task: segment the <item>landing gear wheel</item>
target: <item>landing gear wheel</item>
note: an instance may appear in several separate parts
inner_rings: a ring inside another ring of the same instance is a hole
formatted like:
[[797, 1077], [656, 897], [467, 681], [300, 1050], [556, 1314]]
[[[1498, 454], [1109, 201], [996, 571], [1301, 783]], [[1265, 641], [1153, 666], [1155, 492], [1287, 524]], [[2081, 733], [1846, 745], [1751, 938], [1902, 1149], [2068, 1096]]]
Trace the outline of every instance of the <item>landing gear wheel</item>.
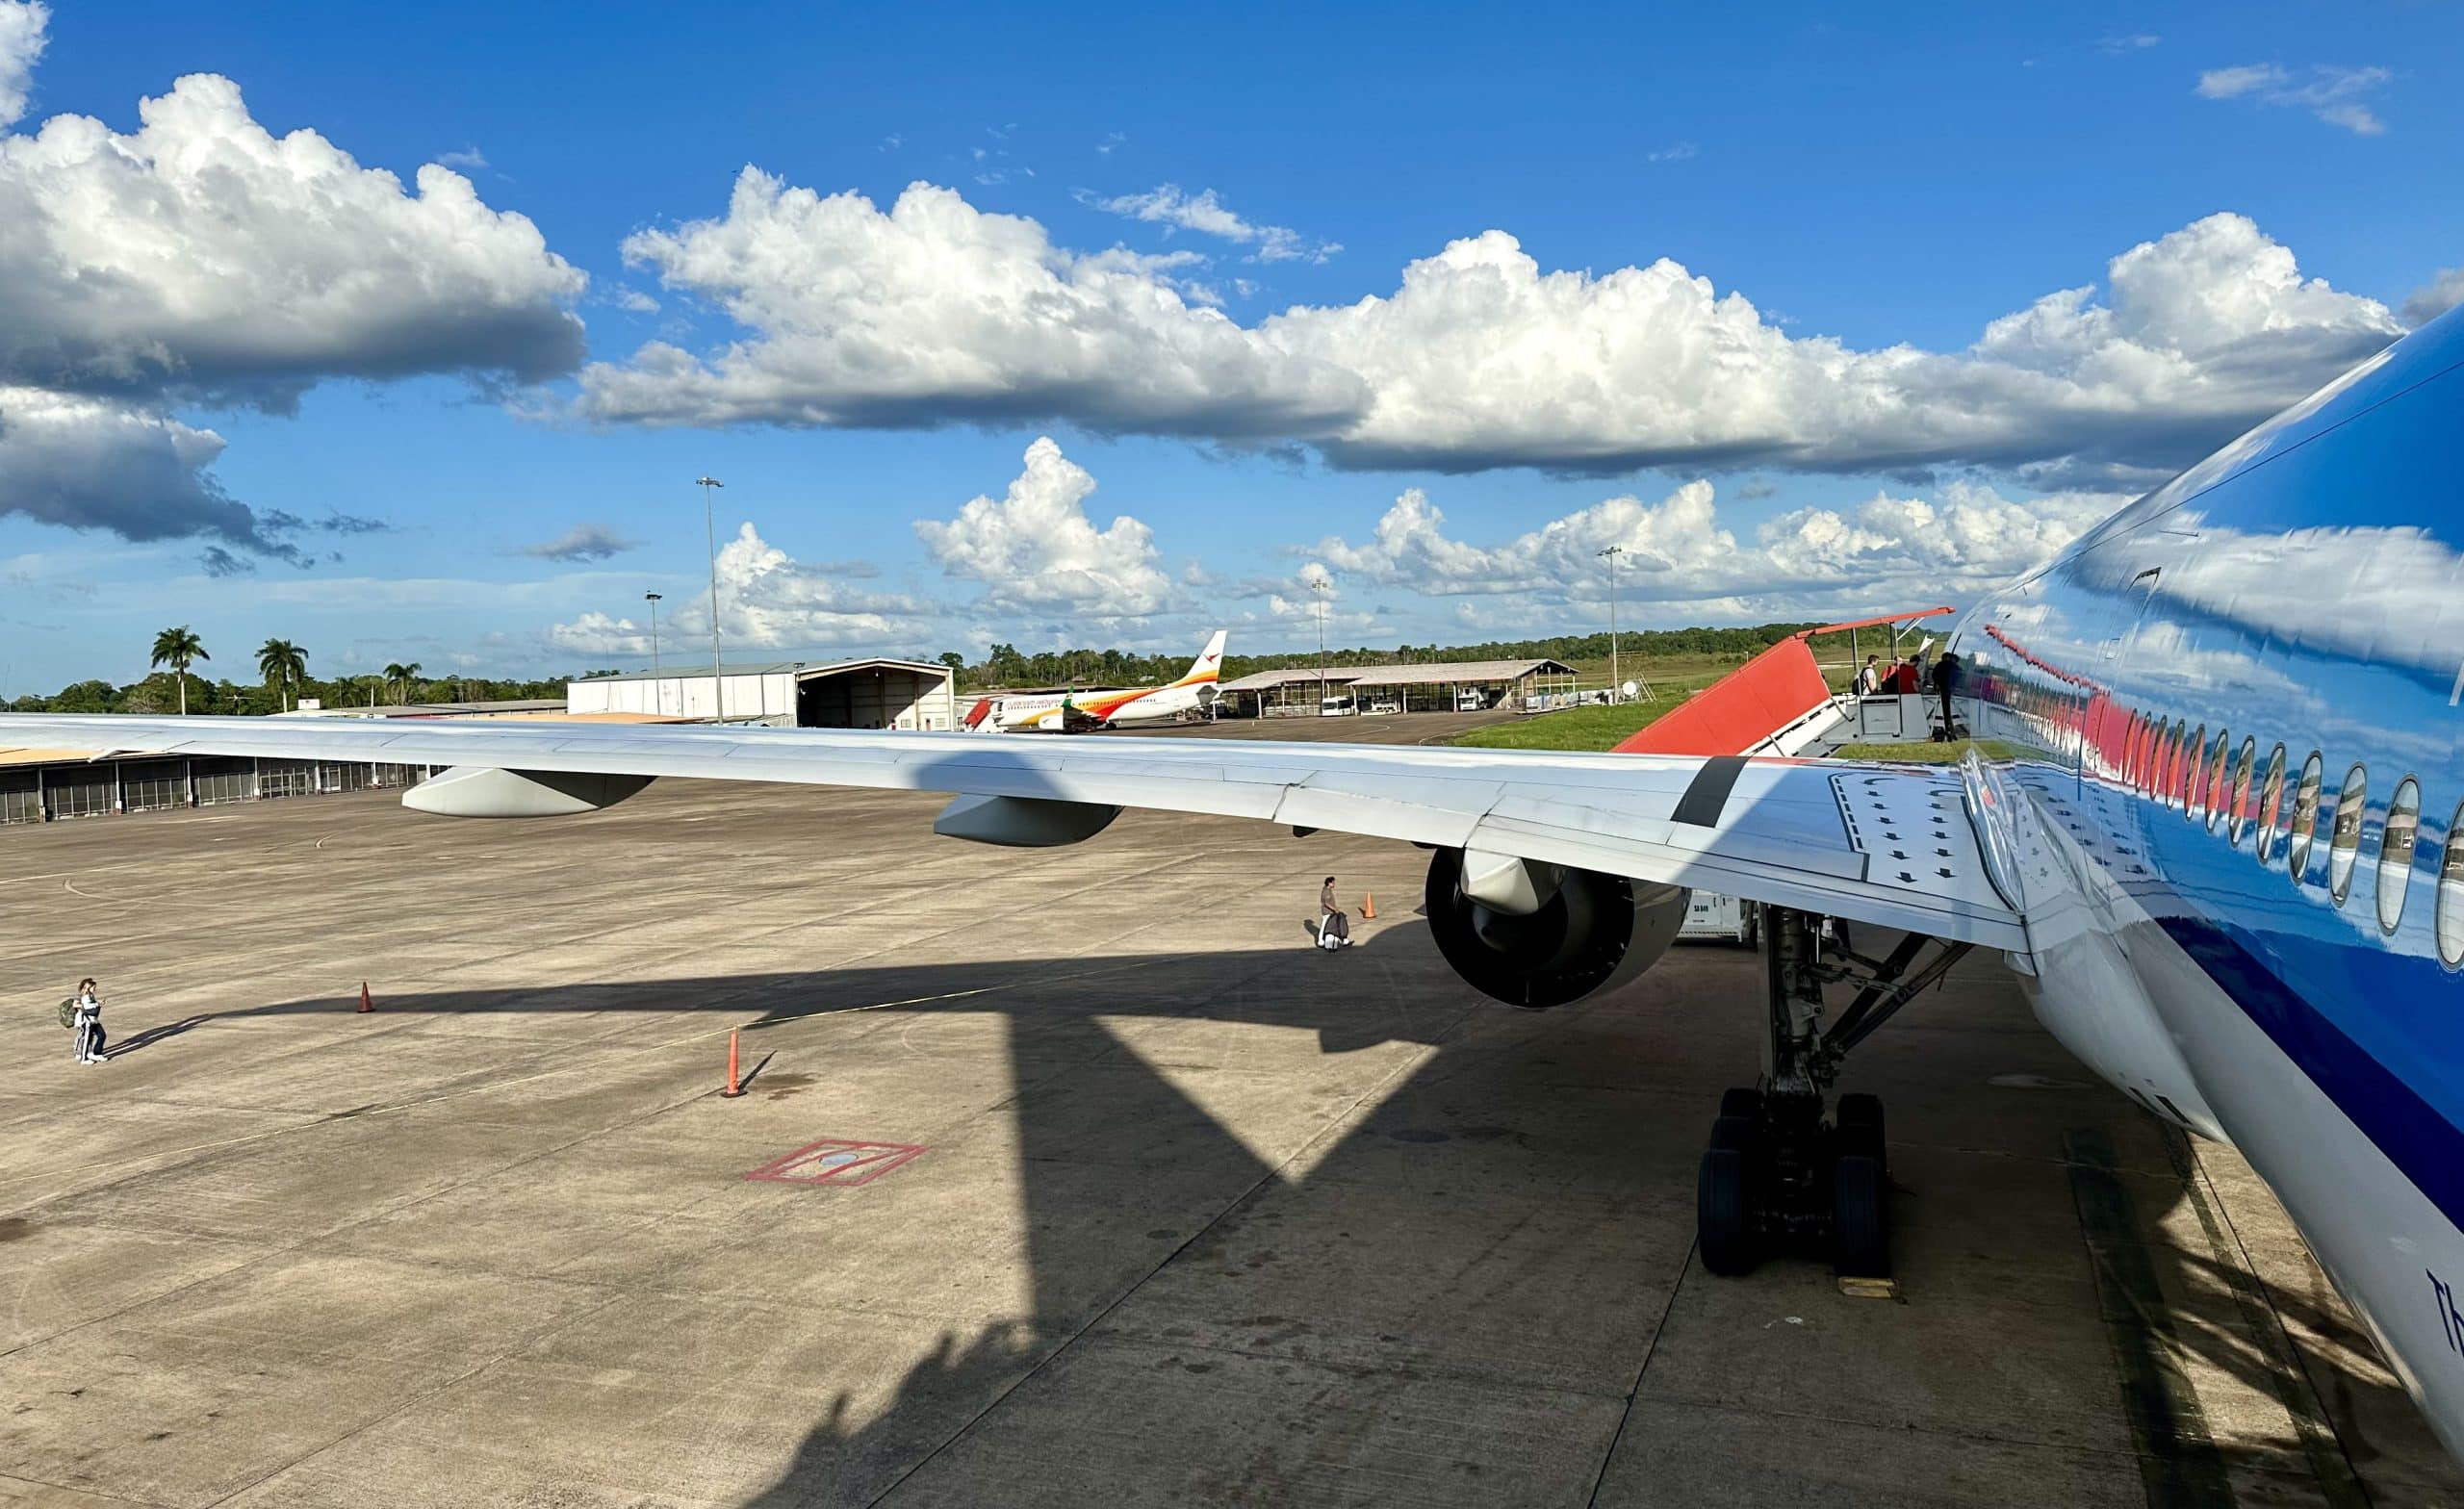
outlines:
[[1849, 1093], [1838, 1096], [1834, 1114], [1837, 1148], [1842, 1155], [1861, 1155], [1873, 1158], [1887, 1176], [1888, 1167], [1883, 1106], [1878, 1097], [1868, 1093]]
[[1718, 1115], [1722, 1118], [1742, 1117], [1752, 1120], [1759, 1117], [1763, 1108], [1762, 1095], [1757, 1087], [1731, 1087], [1723, 1092]]
[[1759, 1255], [1753, 1202], [1751, 1126], [1740, 1118], [1722, 1116], [1715, 1125], [1711, 1145], [1704, 1152], [1698, 1177], [1698, 1234], [1701, 1259], [1708, 1271], [1728, 1277], [1752, 1272]]
[[1835, 1162], [1832, 1176], [1832, 1230], [1835, 1271], [1844, 1277], [1888, 1278], [1890, 1270], [1887, 1215], [1887, 1183], [1879, 1160], [1862, 1154], [1844, 1154]]

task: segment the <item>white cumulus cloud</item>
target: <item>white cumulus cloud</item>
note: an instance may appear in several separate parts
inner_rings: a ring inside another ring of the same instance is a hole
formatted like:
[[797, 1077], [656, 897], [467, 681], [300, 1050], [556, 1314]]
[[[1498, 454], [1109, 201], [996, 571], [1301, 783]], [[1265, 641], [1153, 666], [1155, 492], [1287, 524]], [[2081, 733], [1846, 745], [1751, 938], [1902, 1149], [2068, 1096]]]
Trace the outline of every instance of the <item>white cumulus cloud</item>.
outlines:
[[98, 393], [212, 397], [279, 407], [322, 377], [382, 378], [449, 371], [540, 379], [573, 370], [582, 354], [582, 326], [565, 306], [584, 290], [585, 276], [550, 251], [526, 217], [488, 209], [464, 176], [434, 164], [421, 167], [413, 193], [393, 173], [366, 167], [311, 130], [275, 138], [250, 116], [236, 84], [216, 75], [191, 75], [139, 107], [141, 129], [124, 136], [90, 116], [56, 115], [36, 134], [0, 137], [0, 379]]
[[2292, 254], [2241, 216], [2219, 215], [2125, 252], [2108, 266], [2104, 303], [2086, 286], [2048, 295], [2029, 310], [1994, 320], [1968, 351], [1937, 355], [1903, 346], [1859, 352], [1825, 337], [1791, 338], [1746, 301], [1667, 261], [1602, 275], [1542, 271], [1510, 237], [1493, 231], [1408, 268], [1398, 294], [1335, 308], [1292, 310], [1264, 326], [1278, 345], [1358, 371], [1377, 396], [1373, 407], [1322, 446], [1339, 464], [1628, 469], [1638, 465], [1765, 463], [1823, 471], [1912, 470], [1938, 463], [2160, 470], [2187, 463], [2220, 439], [2279, 408], [2400, 332], [2385, 306], [2299, 277]]
[[654, 270], [664, 285], [716, 301], [752, 334], [704, 357], [654, 341], [624, 365], [594, 363], [583, 371], [584, 411], [596, 418], [659, 423], [744, 422], [887, 427], [1067, 418], [1103, 429], [1265, 439], [1324, 428], [1358, 407], [1364, 396], [1349, 373], [1279, 353], [1218, 312], [1187, 300], [1154, 261], [1116, 251], [1084, 255], [1054, 246], [1035, 220], [979, 212], [949, 189], [911, 185], [886, 213], [855, 192], [822, 196], [749, 168], [738, 178], [726, 217], [637, 233], [625, 243], [629, 262]]
[[1651, 502], [1630, 495], [1611, 498], [1491, 546], [1450, 534], [1443, 512], [1417, 487], [1400, 494], [1363, 544], [1330, 536], [1314, 549], [1336, 571], [1421, 595], [1508, 600], [1502, 609], [1482, 611], [1480, 627], [1545, 619], [1544, 607], [1605, 598], [1607, 565], [1600, 552], [1616, 548], [1620, 596], [1625, 601], [1682, 604], [1727, 616], [1755, 612], [1775, 617], [1826, 609], [1844, 593], [1914, 595], [1931, 601], [1989, 585], [2052, 554], [2118, 506], [2120, 496], [2074, 494], [2014, 501], [1988, 488], [1953, 483], [1936, 499], [1880, 494], [1852, 509], [1805, 508], [1765, 521], [1748, 545], [1719, 522], [1712, 484], [1698, 478]]
[[2301, 275], [2292, 253], [2240, 215], [2215, 215], [2119, 254], [2097, 284], [2063, 290], [1990, 322], [1965, 350], [1857, 349], [1825, 336], [1793, 337], [1749, 302], [1669, 260], [1604, 272], [1543, 270], [1511, 235], [1492, 230], [1407, 265], [1394, 293], [1337, 306], [1297, 306], [1247, 326], [1181, 286], [1172, 268], [1118, 250], [1086, 255], [1056, 247], [1034, 220], [980, 213], [950, 190], [912, 185], [886, 213], [852, 192], [823, 197], [747, 169], [724, 217], [634, 236], [627, 251], [669, 285], [719, 302], [744, 333], [700, 355], [660, 341], [583, 371], [583, 411], [596, 418], [658, 423], [895, 426], [1060, 421], [1101, 432], [1165, 433], [1239, 445], [1305, 444], [1338, 467], [1462, 471], [1519, 466], [1609, 473], [1646, 466], [1762, 466], [1795, 471], [1920, 473], [1941, 465], [2026, 473], [2036, 485], [2158, 479], [2294, 400], [2402, 332], [2386, 306]]
[[[0, 131], [0, 512], [141, 540], [189, 536], [208, 541], [208, 570], [228, 575], [258, 555], [307, 563], [274, 520], [225, 495], [207, 472], [223, 440], [172, 415], [181, 403], [244, 404], [279, 413], [319, 380], [444, 373], [530, 381], [573, 371], [582, 355], [581, 325], [567, 307], [584, 291], [584, 276], [551, 252], [526, 217], [488, 209], [462, 176], [437, 165], [420, 168], [415, 192], [305, 129], [277, 138], [254, 120], [232, 81], [201, 73], [139, 105], [140, 129], [125, 135], [88, 115], [59, 115], [31, 131]], [[44, 8], [0, 0], [0, 128], [22, 113], [29, 69], [43, 44]]]
[[0, 0], [0, 128], [12, 125], [26, 112], [34, 68], [46, 44], [48, 8], [37, 0]]
[[[871, 575], [871, 568], [802, 563], [761, 538], [748, 521], [717, 555], [722, 634], [729, 645], [803, 649], [880, 648], [918, 628], [931, 605], [906, 595], [854, 586], [853, 580]], [[696, 601], [679, 612], [680, 627], [707, 634], [706, 604]]]
[[998, 500], [983, 494], [965, 503], [952, 521], [918, 521], [913, 527], [924, 548], [947, 575], [984, 584], [980, 611], [1134, 617], [1163, 612], [1176, 605], [1176, 592], [1163, 567], [1150, 528], [1125, 514], [1099, 530], [1084, 509], [1097, 483], [1091, 473], [1067, 458], [1050, 438], [1038, 438], [1025, 452], [1023, 470]]
[[[637, 625], [634, 621], [594, 610], [584, 612], [573, 621], [552, 625], [546, 632], [547, 642], [554, 649], [574, 653], [589, 655], [645, 656], [652, 652], [653, 637], [645, 625]], [[691, 647], [688, 640], [683, 648], [689, 658]]]
[[[716, 560], [721, 631], [726, 654], [732, 660], [742, 649], [788, 651], [884, 650], [913, 636], [927, 625], [931, 605], [911, 597], [855, 586], [852, 581], [877, 575], [863, 563], [804, 563], [763, 539], [749, 521], [720, 550]], [[651, 640], [648, 617], [640, 622], [593, 610], [549, 627], [544, 635], [556, 648], [581, 653], [648, 655]], [[707, 594], [678, 604], [660, 623], [662, 646], [687, 663], [697, 643], [706, 650], [711, 626]]]

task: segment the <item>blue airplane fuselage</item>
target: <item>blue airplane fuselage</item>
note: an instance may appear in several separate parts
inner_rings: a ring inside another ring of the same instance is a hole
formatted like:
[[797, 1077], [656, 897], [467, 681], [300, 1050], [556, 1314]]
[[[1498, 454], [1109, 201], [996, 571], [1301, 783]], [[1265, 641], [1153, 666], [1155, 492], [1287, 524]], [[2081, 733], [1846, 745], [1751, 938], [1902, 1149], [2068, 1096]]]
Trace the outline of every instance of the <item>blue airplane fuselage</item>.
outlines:
[[2076, 1054], [2155, 1114], [2238, 1146], [2272, 1187], [2452, 1451], [2464, 1445], [2464, 849], [2451, 854], [2464, 785], [2464, 310], [2425, 328], [2128, 508], [1964, 615], [1948, 647], [1962, 658], [1957, 708], [1992, 759], [1978, 771], [2028, 916], [2038, 1014]]

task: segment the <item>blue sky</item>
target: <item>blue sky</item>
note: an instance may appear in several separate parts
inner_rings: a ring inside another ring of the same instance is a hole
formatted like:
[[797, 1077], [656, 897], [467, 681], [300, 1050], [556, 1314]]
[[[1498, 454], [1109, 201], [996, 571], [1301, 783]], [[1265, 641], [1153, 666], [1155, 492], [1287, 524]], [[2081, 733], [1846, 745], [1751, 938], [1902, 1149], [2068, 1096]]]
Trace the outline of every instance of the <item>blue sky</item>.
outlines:
[[[2464, 254], [2455, 10], [2426, 5], [2125, 11], [1901, 8], [1885, 19], [1799, 12], [1373, 9], [744, 9], [719, 24], [675, 8], [51, 6], [0, 166], [0, 197], [41, 228], [0, 261], [24, 338], [0, 342], [0, 693], [139, 672], [153, 628], [192, 622], [225, 664], [271, 633], [303, 641], [323, 674], [389, 661], [535, 674], [643, 659], [642, 592], [706, 633], [700, 473], [728, 482], [722, 627], [761, 654], [1113, 642], [1172, 648], [1229, 623], [1238, 652], [1315, 643], [1307, 577], [1328, 578], [1341, 640], [1424, 643], [1601, 627], [1594, 549], [1629, 547], [1628, 624], [1743, 621], [1954, 598], [2015, 567], [2442, 305]], [[64, 113], [136, 134], [139, 103], [194, 73], [229, 79], [245, 104], [208, 101], [108, 154], [37, 131]], [[398, 215], [437, 162], [467, 177], [475, 217]], [[329, 155], [295, 161], [257, 131], [318, 135]], [[624, 547], [591, 560], [521, 553], [594, 538]], [[163, 255], [127, 253], [140, 206]], [[748, 165], [776, 182], [730, 204]]]

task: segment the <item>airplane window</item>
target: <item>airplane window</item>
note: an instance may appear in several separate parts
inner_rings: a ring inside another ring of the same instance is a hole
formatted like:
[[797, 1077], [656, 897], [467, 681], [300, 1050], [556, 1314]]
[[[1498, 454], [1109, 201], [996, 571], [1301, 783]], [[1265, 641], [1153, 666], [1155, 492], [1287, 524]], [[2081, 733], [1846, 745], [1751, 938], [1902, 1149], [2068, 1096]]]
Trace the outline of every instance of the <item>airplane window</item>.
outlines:
[[2186, 720], [2176, 720], [2168, 752], [2165, 798], [2178, 808], [2184, 799], [2182, 763], [2186, 742], [2189, 736]]
[[2289, 872], [2298, 884], [2305, 876], [2314, 847], [2315, 832], [2322, 794], [2323, 766], [2321, 752], [2313, 751], [2306, 761], [2297, 783], [2294, 816], [2290, 831]]
[[2182, 748], [2178, 806], [2193, 820], [2198, 819], [2204, 808], [2204, 795], [2201, 779], [2203, 772], [2206, 729], [2203, 723], [2185, 742]]
[[2259, 816], [2259, 834], [2256, 846], [2257, 856], [2264, 865], [2272, 860], [2280, 819], [2287, 749], [2280, 743], [2273, 748], [2262, 784]]
[[2239, 753], [2228, 799], [2228, 842], [2237, 847], [2249, 825], [2250, 811], [2250, 785], [2256, 757], [2255, 739], [2246, 737]]
[[2444, 846], [2435, 914], [2437, 946], [2443, 962], [2451, 969], [2464, 967], [2464, 848], [2457, 844], [2458, 827], [2464, 825], [2464, 804], [2460, 804], [2448, 829]]
[[2225, 780], [2230, 754], [2230, 739], [2229, 730], [2220, 729], [2207, 768], [2201, 774], [2200, 784], [2202, 796], [2206, 803], [2206, 827], [2213, 832], [2223, 815], [2226, 803]]
[[2330, 895], [2340, 908], [2349, 895], [2367, 806], [2367, 780], [2363, 765], [2357, 762], [2348, 772], [2334, 813], [2328, 860]]
[[2393, 934], [2400, 923], [2411, 875], [2418, 830], [2420, 800], [2418, 780], [2407, 775], [2393, 794], [2384, 823], [2376, 882], [2376, 904], [2378, 920], [2383, 932]]

